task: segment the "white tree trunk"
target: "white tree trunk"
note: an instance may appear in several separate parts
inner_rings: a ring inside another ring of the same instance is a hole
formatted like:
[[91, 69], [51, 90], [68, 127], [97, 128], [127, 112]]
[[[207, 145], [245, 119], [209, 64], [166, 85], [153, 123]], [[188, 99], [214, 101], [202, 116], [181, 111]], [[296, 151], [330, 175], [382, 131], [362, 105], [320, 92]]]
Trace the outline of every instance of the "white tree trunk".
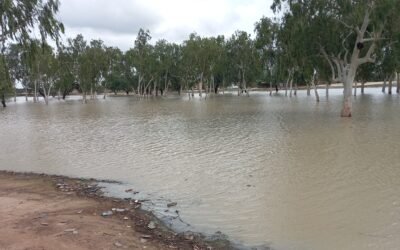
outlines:
[[315, 82], [316, 81], [315, 76], [314, 76], [311, 82], [312, 87], [313, 86], [315, 94], [316, 100], [316, 102], [320, 102], [320, 100], [318, 90], [316, 85]]
[[35, 80], [34, 83], [34, 102], [35, 104], [38, 100], [37, 93], [37, 80]]
[[329, 82], [327, 82], [326, 85], [326, 97], [329, 97]]
[[354, 79], [354, 75], [350, 74], [346, 77], [344, 84], [344, 92], [343, 107], [341, 112], [341, 116], [344, 117], [351, 117], [352, 115], [352, 88]]
[[356, 80], [354, 83], [354, 96], [357, 96], [357, 91], [358, 83]]
[[201, 73], [200, 81], [198, 85], [199, 85], [198, 89], [199, 87], [199, 96], [202, 97], [202, 93], [203, 83], [203, 73]]
[[290, 73], [289, 76], [285, 84], [285, 96], [288, 96], [288, 86], [290, 79], [291, 75], [290, 77]]
[[311, 94], [310, 84], [307, 84], [307, 96], [310, 96]]
[[293, 79], [291, 79], [289, 84], [290, 88], [290, 92], [289, 96], [292, 97], [293, 87]]
[[397, 75], [397, 91], [396, 89], [397, 94], [400, 94], [400, 73], [395, 74]]
[[365, 88], [365, 81], [362, 81], [361, 86], [361, 94], [364, 94]]
[[387, 78], [386, 76], [385, 76], [382, 88], [382, 92], [385, 93], [386, 93]]
[[141, 92], [141, 83], [143, 79], [141, 75], [139, 73], [138, 82], [137, 93], [140, 97], [142, 93]]

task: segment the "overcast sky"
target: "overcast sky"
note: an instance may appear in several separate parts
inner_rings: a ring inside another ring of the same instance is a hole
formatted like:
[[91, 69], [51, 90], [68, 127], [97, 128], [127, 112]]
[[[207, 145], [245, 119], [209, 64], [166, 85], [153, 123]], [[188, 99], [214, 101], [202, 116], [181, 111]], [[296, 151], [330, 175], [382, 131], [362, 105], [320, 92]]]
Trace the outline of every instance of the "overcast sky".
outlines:
[[230, 36], [236, 30], [242, 30], [253, 33], [254, 23], [264, 16], [273, 17], [270, 8], [272, 0], [61, 0], [60, 17], [66, 28], [66, 37], [73, 37], [81, 33], [88, 40], [101, 38], [109, 46], [116, 46], [124, 50], [133, 47], [134, 41], [140, 28], [149, 29], [153, 38], [152, 42], [161, 39], [179, 43], [188, 38], [190, 33], [195, 32], [202, 36], [212, 36], [221, 35]]

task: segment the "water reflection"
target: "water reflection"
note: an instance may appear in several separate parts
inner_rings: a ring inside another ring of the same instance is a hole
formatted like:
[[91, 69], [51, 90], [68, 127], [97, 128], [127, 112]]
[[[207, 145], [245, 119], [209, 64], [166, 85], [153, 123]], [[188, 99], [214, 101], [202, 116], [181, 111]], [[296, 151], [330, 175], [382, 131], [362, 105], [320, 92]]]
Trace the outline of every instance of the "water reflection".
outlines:
[[173, 97], [154, 100], [138, 100], [134, 98], [111, 98], [82, 105], [79, 101], [53, 102], [50, 106], [21, 102], [0, 111], [1, 134], [0, 169], [42, 172], [46, 173], [119, 180], [153, 198], [155, 205], [158, 199], [177, 201], [181, 218], [197, 230], [211, 232], [221, 231], [234, 239], [249, 245], [269, 244], [276, 249], [398, 249], [400, 244], [400, 163], [399, 96], [383, 96], [378, 89], [366, 89], [366, 95], [356, 97], [354, 116], [351, 120], [338, 117], [341, 101], [341, 90], [332, 90], [329, 99], [321, 97], [321, 103], [316, 104], [313, 97], [308, 97], [301, 90], [295, 98], [253, 93], [250, 98], [231, 95], [204, 100]]

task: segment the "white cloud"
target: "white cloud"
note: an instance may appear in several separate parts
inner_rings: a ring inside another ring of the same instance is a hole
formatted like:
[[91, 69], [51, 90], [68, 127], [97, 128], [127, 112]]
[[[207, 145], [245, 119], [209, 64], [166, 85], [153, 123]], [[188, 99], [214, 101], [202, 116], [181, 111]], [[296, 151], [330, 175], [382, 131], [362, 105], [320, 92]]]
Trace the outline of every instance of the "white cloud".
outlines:
[[124, 50], [132, 46], [137, 33], [140, 28], [149, 29], [154, 41], [161, 39], [176, 42], [181, 42], [186, 39], [191, 32], [195, 32], [202, 36], [212, 36], [221, 35], [230, 36], [236, 30], [244, 30], [251, 33], [254, 28], [254, 23], [264, 16], [272, 16], [270, 8], [272, 0], [168, 0], [149, 0], [145, 1], [139, 0], [61, 0], [60, 17], [66, 27], [66, 37], [73, 37], [81, 32], [88, 40], [101, 38], [110, 46], [117, 46]]

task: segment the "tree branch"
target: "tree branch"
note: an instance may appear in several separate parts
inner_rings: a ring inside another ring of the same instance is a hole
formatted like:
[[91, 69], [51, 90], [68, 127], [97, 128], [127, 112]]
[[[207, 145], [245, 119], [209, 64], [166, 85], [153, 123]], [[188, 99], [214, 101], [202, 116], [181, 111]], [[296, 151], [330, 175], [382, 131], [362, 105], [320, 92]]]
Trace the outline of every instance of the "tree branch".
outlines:
[[375, 62], [375, 58], [372, 58], [371, 56], [375, 49], [376, 45], [376, 43], [373, 43], [370, 47], [365, 57], [361, 58], [358, 59], [358, 65], [360, 65], [366, 63], [373, 63]]
[[331, 77], [331, 81], [334, 82], [338, 82], [338, 78], [336, 76], [335, 68], [333, 64], [331, 59], [329, 57], [324, 48], [321, 45], [320, 49], [321, 53], [326, 60], [328, 62], [331, 69], [332, 76]]

